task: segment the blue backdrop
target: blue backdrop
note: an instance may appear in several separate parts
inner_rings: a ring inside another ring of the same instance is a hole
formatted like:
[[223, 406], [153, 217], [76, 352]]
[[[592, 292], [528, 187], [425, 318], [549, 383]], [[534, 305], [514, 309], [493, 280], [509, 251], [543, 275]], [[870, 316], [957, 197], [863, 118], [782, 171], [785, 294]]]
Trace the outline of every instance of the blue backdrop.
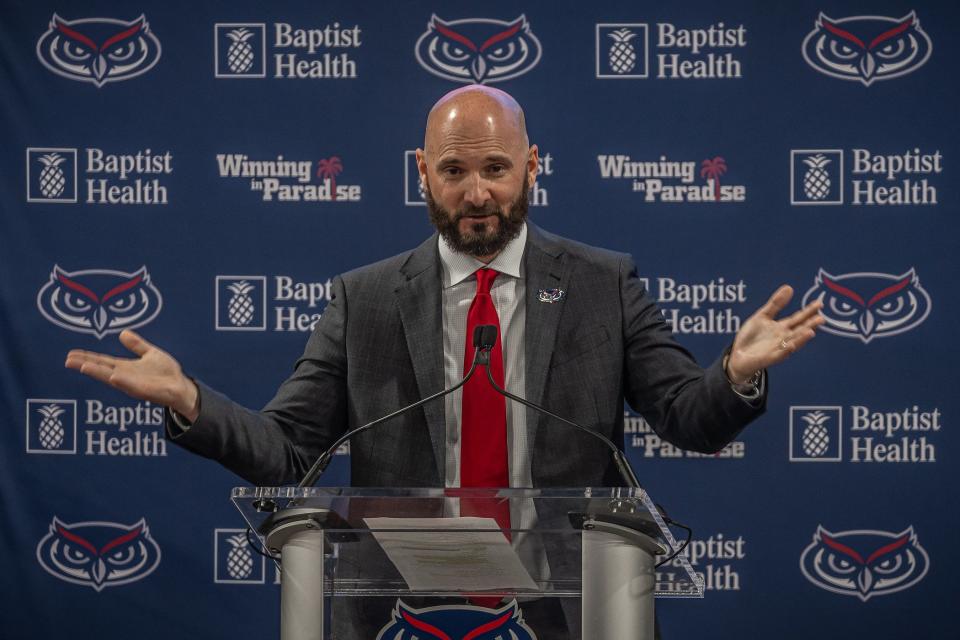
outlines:
[[[248, 406], [261, 407], [290, 370], [325, 304], [333, 275], [413, 247], [430, 232], [412, 161], [430, 104], [460, 83], [482, 81], [511, 92], [525, 108], [531, 139], [539, 145], [544, 168], [532, 195], [532, 220], [552, 232], [631, 254], [681, 340], [704, 364], [716, 357], [740, 324], [783, 281], [802, 299], [823, 298], [829, 324], [802, 354], [771, 372], [769, 411], [718, 456], [695, 456], [662, 444], [642, 420], [629, 413], [627, 448], [648, 491], [696, 531], [689, 559], [708, 582], [705, 600], [660, 602], [665, 637], [739, 638], [760, 629], [764, 637], [956, 637], [950, 609], [957, 558], [956, 393], [949, 363], [958, 361], [953, 290], [957, 269], [957, 185], [949, 176], [958, 145], [955, 4], [946, 2], [714, 3], [525, 3], [468, 8], [424, 2], [364, 3], [6, 2], [0, 14], [0, 262], [0, 447], [1, 545], [6, 551], [0, 623], [5, 638], [34, 638], [66, 633], [99, 638], [262, 637], [277, 632], [279, 595], [274, 568], [249, 555], [235, 537], [244, 525], [227, 498], [237, 477], [164, 441], [160, 412], [61, 367], [71, 347], [123, 353], [115, 334], [129, 326], [176, 355], [190, 372]], [[322, 480], [337, 486], [350, 481], [344, 456]]]

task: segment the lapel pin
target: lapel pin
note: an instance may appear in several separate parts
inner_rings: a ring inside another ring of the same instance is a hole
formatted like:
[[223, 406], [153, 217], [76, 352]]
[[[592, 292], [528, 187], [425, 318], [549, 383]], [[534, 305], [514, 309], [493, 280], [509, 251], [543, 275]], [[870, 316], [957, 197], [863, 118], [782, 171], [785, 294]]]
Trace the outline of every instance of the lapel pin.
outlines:
[[545, 303], [555, 303], [561, 301], [565, 295], [565, 291], [558, 289], [538, 289], [538, 301]]

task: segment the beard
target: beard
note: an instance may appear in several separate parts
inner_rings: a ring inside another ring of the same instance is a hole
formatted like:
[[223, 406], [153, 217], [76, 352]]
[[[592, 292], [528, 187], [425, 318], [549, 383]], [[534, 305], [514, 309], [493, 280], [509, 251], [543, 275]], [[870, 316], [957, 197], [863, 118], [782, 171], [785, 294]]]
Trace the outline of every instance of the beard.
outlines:
[[[513, 239], [517, 237], [522, 229], [528, 213], [528, 201], [529, 181], [525, 174], [521, 191], [506, 213], [502, 212], [496, 203], [490, 202], [481, 207], [466, 205], [459, 211], [453, 214], [436, 203], [427, 184], [424, 193], [430, 220], [452, 250], [479, 258], [497, 254]], [[479, 218], [475, 223], [468, 224], [469, 228], [466, 232], [461, 232], [460, 225], [461, 220], [473, 217]], [[480, 216], [496, 216], [498, 222], [495, 226], [488, 222], [479, 220]]]

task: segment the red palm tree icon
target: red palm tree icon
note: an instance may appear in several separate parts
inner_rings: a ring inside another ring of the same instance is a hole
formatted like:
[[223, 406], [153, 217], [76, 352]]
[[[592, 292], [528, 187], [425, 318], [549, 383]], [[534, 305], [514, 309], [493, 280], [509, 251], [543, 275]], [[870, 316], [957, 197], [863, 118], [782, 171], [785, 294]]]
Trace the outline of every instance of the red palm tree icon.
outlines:
[[322, 159], [318, 161], [317, 177], [324, 179], [330, 178], [331, 184], [331, 196], [332, 200], [336, 200], [336, 175], [343, 171], [343, 167], [340, 159], [337, 155], [326, 159]]
[[702, 160], [701, 166], [700, 177], [708, 179], [714, 179], [715, 200], [720, 201], [719, 177], [727, 171], [727, 167], [724, 158], [718, 156], [711, 159]]

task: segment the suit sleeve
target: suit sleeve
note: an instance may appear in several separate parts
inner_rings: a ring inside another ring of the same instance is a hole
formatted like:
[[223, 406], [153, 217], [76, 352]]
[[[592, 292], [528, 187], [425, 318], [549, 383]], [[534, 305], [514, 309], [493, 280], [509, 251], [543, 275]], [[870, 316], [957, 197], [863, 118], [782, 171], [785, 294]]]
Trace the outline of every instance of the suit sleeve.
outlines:
[[303, 476], [318, 456], [347, 429], [347, 400], [346, 385], [347, 369], [345, 339], [347, 303], [343, 280], [338, 276], [333, 282], [333, 294], [292, 373], [282, 384], [271, 401], [260, 412], [247, 409], [200, 382], [200, 415], [186, 432], [173, 423], [168, 413], [167, 433], [172, 441], [195, 453], [215, 460], [256, 485], [278, 485], [295, 483]]
[[734, 392], [722, 368], [722, 357], [705, 369], [701, 368], [690, 353], [677, 342], [659, 310], [640, 282], [635, 267], [628, 257], [620, 263], [620, 283], [625, 351], [624, 392], [628, 404], [645, 418], [663, 439], [681, 448], [708, 453], [716, 452], [732, 441], [745, 426], [765, 410], [766, 394], [758, 401], [748, 402]]

